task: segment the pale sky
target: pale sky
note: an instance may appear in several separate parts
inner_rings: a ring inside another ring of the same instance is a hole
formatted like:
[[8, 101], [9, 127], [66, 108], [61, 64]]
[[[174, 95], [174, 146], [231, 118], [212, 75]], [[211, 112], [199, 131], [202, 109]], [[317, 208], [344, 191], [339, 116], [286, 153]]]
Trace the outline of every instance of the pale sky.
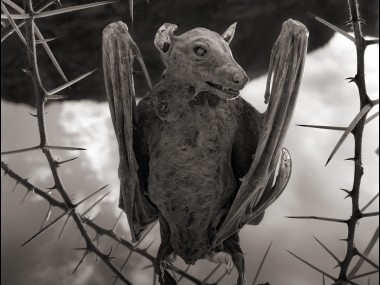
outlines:
[[[348, 218], [350, 214], [350, 202], [339, 188], [351, 188], [352, 182], [353, 164], [343, 160], [353, 155], [353, 137], [348, 138], [328, 166], [324, 166], [329, 155], [342, 133], [296, 127], [295, 124], [313, 124], [347, 126], [358, 111], [358, 98], [356, 86], [348, 83], [343, 79], [354, 75], [356, 66], [354, 45], [340, 35], [335, 35], [326, 46], [307, 55], [303, 83], [293, 120], [284, 146], [290, 151], [293, 161], [292, 177], [284, 193], [267, 211], [263, 221], [258, 227], [246, 226], [241, 232], [241, 245], [245, 253], [248, 285], [251, 281], [269, 242], [273, 240], [273, 245], [258, 281], [275, 285], [291, 285], [322, 284], [322, 276], [287, 253], [287, 249], [334, 275], [338, 273], [333, 260], [314, 240], [314, 235], [324, 242], [342, 259], [345, 251], [345, 244], [337, 240], [346, 236], [346, 230], [344, 226], [316, 221], [290, 220], [284, 217], [291, 215], [314, 215], [341, 218]], [[14, 183], [8, 176], [2, 179], [1, 203], [2, 231], [2, 283], [10, 285], [35, 284], [112, 284], [111, 272], [101, 264], [96, 265], [94, 256], [90, 256], [75, 275], [70, 275], [81, 256], [69, 248], [84, 246], [81, 238], [72, 224], [66, 229], [61, 241], [56, 240], [62, 224], [53, 228], [25, 247], [19, 248], [22, 243], [39, 230], [42, 219], [48, 208], [47, 203], [30, 194], [22, 205], [19, 205], [26, 191], [19, 186], [12, 194]], [[69, 193], [75, 202], [108, 183], [111, 193], [103, 203], [92, 212], [91, 216], [101, 213], [97, 221], [107, 227], [111, 227], [119, 212], [117, 207], [119, 182], [117, 176], [118, 154], [107, 103], [100, 103], [88, 101], [72, 101], [48, 106], [47, 129], [51, 143], [69, 146], [79, 146], [88, 149], [81, 153], [54, 152], [61, 160], [80, 155], [79, 159], [61, 168], [62, 178]], [[36, 121], [27, 113], [34, 113], [33, 108], [1, 101], [1, 151], [32, 146], [38, 144]], [[370, 200], [379, 190], [378, 157], [374, 152], [379, 145], [378, 118], [365, 127], [363, 161], [365, 172], [362, 180], [361, 206]], [[20, 155], [2, 157], [17, 172], [43, 188], [49, 187], [53, 184], [44, 158], [39, 151]], [[379, 92], [379, 54], [378, 45], [367, 49], [366, 67], [367, 91], [371, 99], [377, 99]], [[127, 277], [135, 284], [151, 284], [152, 269], [140, 271], [149, 262], [136, 254], [126, 271]], [[249, 83], [244, 90], [243, 97], [263, 111], [264, 76]], [[356, 245], [362, 252], [378, 225], [378, 218], [370, 218], [359, 223]], [[200, 260], [189, 272], [201, 279], [216, 265]], [[157, 239], [149, 251], [155, 256], [159, 243], [157, 227], [144, 243]], [[117, 230], [119, 234], [130, 238], [125, 216]], [[129, 252], [119, 247], [116, 261], [120, 264]], [[370, 255], [371, 259], [378, 263], [378, 243]], [[233, 284], [236, 280], [236, 271], [222, 284]], [[108, 251], [110, 246], [106, 239], [101, 239], [102, 250]], [[378, 203], [374, 203], [367, 211], [378, 211]], [[372, 278], [372, 285], [380, 281], [376, 273]], [[224, 269], [220, 268], [215, 276], [214, 281], [222, 274]], [[372, 270], [370, 266], [363, 266], [363, 272]], [[357, 280], [361, 284], [367, 284], [367, 279]], [[54, 210], [51, 219], [59, 213]], [[377, 106], [370, 114], [379, 110]], [[184, 281], [180, 284], [191, 284]]]

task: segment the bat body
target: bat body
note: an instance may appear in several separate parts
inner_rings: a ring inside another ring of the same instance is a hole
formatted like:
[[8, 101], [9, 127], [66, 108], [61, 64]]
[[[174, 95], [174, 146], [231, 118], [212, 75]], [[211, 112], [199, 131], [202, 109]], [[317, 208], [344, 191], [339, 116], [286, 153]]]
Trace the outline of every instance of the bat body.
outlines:
[[[203, 28], [197, 28], [176, 37], [173, 33], [178, 27], [172, 24], [165, 24], [158, 30], [154, 42], [166, 67], [161, 80], [136, 106], [134, 99], [132, 68], [135, 56], [142, 63], [141, 55], [129, 35], [125, 24], [115, 23], [107, 27], [103, 34], [103, 55], [107, 93], [120, 152], [119, 176], [121, 183], [120, 207], [126, 211], [134, 240], [138, 240], [153, 221], [160, 220], [161, 243], [154, 266], [161, 285], [177, 284], [175, 280], [165, 269], [168, 257], [173, 254], [180, 256], [186, 263], [191, 264], [202, 258], [227, 263], [232, 260], [239, 273], [238, 285], [245, 284], [243, 254], [239, 244], [238, 230], [246, 224], [258, 224], [263, 217], [265, 209], [282, 193], [290, 177], [291, 163], [288, 152], [283, 149], [281, 157], [281, 146], [292, 113], [300, 82], [306, 45], [307, 29], [297, 22], [290, 20], [275, 46], [270, 67], [274, 72], [273, 84], [269, 76], [266, 98], [269, 102], [268, 110], [262, 114], [238, 95], [249, 79], [233, 58], [229, 45], [233, 37], [236, 25], [232, 25], [221, 35]], [[275, 169], [280, 157], [280, 169], [274, 185]], [[278, 72], [281, 61], [286, 62], [282, 71]], [[293, 52], [294, 57], [285, 57]], [[285, 50], [284, 56], [279, 50]]]
[[[147, 191], [150, 199], [157, 207], [162, 217], [168, 223], [170, 230], [170, 243], [174, 251], [188, 263], [192, 264], [197, 260], [204, 257], [211, 250], [211, 246], [219, 225], [228, 212], [238, 189], [238, 171], [233, 171], [232, 156], [238, 161], [237, 154], [233, 156], [238, 150], [240, 136], [236, 134], [238, 130], [238, 122], [241, 117], [242, 98], [228, 102], [210, 93], [202, 93], [182, 106], [178, 104], [174, 111], [176, 119], [172, 121], [163, 120], [156, 114], [153, 100], [149, 97], [145, 97], [137, 106], [141, 129], [136, 132], [147, 142], [146, 149], [149, 162]], [[157, 91], [158, 100], [160, 100], [160, 89], [164, 87], [166, 100], [178, 96], [179, 92], [185, 92], [189, 90], [169, 90], [160, 84], [152, 90], [154, 95]], [[248, 157], [252, 161], [252, 155], [257, 144], [258, 128], [247, 130], [246, 134], [255, 132], [252, 143], [248, 144], [251, 148], [252, 153]], [[254, 108], [250, 116], [254, 117]], [[252, 125], [256, 122], [251, 120]]]

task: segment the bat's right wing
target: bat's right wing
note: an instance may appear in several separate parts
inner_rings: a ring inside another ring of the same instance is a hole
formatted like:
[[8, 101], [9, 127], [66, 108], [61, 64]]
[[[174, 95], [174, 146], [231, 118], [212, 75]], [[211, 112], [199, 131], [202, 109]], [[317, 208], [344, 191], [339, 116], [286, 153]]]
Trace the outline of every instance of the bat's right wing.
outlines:
[[[267, 91], [265, 95], [265, 102], [269, 103], [260, 125], [260, 131], [258, 143], [252, 163], [246, 175], [242, 178], [242, 182], [234, 201], [213, 242], [213, 246], [216, 246], [235, 233], [246, 223], [257, 224], [267, 207], [276, 200], [285, 188], [291, 173], [291, 160], [289, 152], [282, 147], [283, 142], [292, 117], [301, 82], [307, 49], [308, 37], [308, 29], [299, 22], [290, 19], [284, 23], [280, 35], [273, 48], [268, 75]], [[279, 172], [273, 186], [274, 173], [279, 160], [280, 160]]]

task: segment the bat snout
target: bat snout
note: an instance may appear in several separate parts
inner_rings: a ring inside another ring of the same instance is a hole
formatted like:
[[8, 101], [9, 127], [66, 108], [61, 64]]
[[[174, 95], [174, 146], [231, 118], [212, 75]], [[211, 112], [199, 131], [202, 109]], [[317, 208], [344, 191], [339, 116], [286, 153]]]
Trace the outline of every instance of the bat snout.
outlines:
[[231, 79], [233, 83], [236, 87], [236, 89], [240, 90], [244, 88], [249, 79], [244, 70], [241, 69], [236, 71], [232, 74], [232, 79]]
[[224, 79], [224, 84], [228, 87], [237, 90], [242, 90], [249, 80], [249, 78], [243, 69], [235, 62], [231, 63], [229, 63], [224, 65], [217, 69], [217, 73], [219, 77]]

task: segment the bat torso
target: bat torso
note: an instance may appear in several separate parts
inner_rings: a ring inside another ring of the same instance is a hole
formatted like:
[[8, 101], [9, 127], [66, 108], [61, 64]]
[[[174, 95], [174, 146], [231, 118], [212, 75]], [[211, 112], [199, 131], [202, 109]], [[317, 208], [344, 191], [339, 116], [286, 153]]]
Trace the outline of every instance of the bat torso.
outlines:
[[171, 244], [175, 252], [188, 262], [192, 262], [203, 257], [209, 249], [220, 220], [227, 212], [226, 206], [230, 203], [237, 190], [237, 183], [231, 165], [231, 159], [232, 145], [237, 126], [237, 122], [233, 104], [219, 98], [209, 93], [202, 93], [190, 100], [168, 100], [174, 96], [178, 98], [184, 94], [171, 94], [167, 90], [154, 92], [158, 98], [154, 107], [153, 100], [148, 99], [141, 105], [150, 104], [150, 108], [145, 107], [150, 113], [144, 123], [149, 161], [148, 193], [151, 200], [157, 207], [169, 225], [171, 233]]

